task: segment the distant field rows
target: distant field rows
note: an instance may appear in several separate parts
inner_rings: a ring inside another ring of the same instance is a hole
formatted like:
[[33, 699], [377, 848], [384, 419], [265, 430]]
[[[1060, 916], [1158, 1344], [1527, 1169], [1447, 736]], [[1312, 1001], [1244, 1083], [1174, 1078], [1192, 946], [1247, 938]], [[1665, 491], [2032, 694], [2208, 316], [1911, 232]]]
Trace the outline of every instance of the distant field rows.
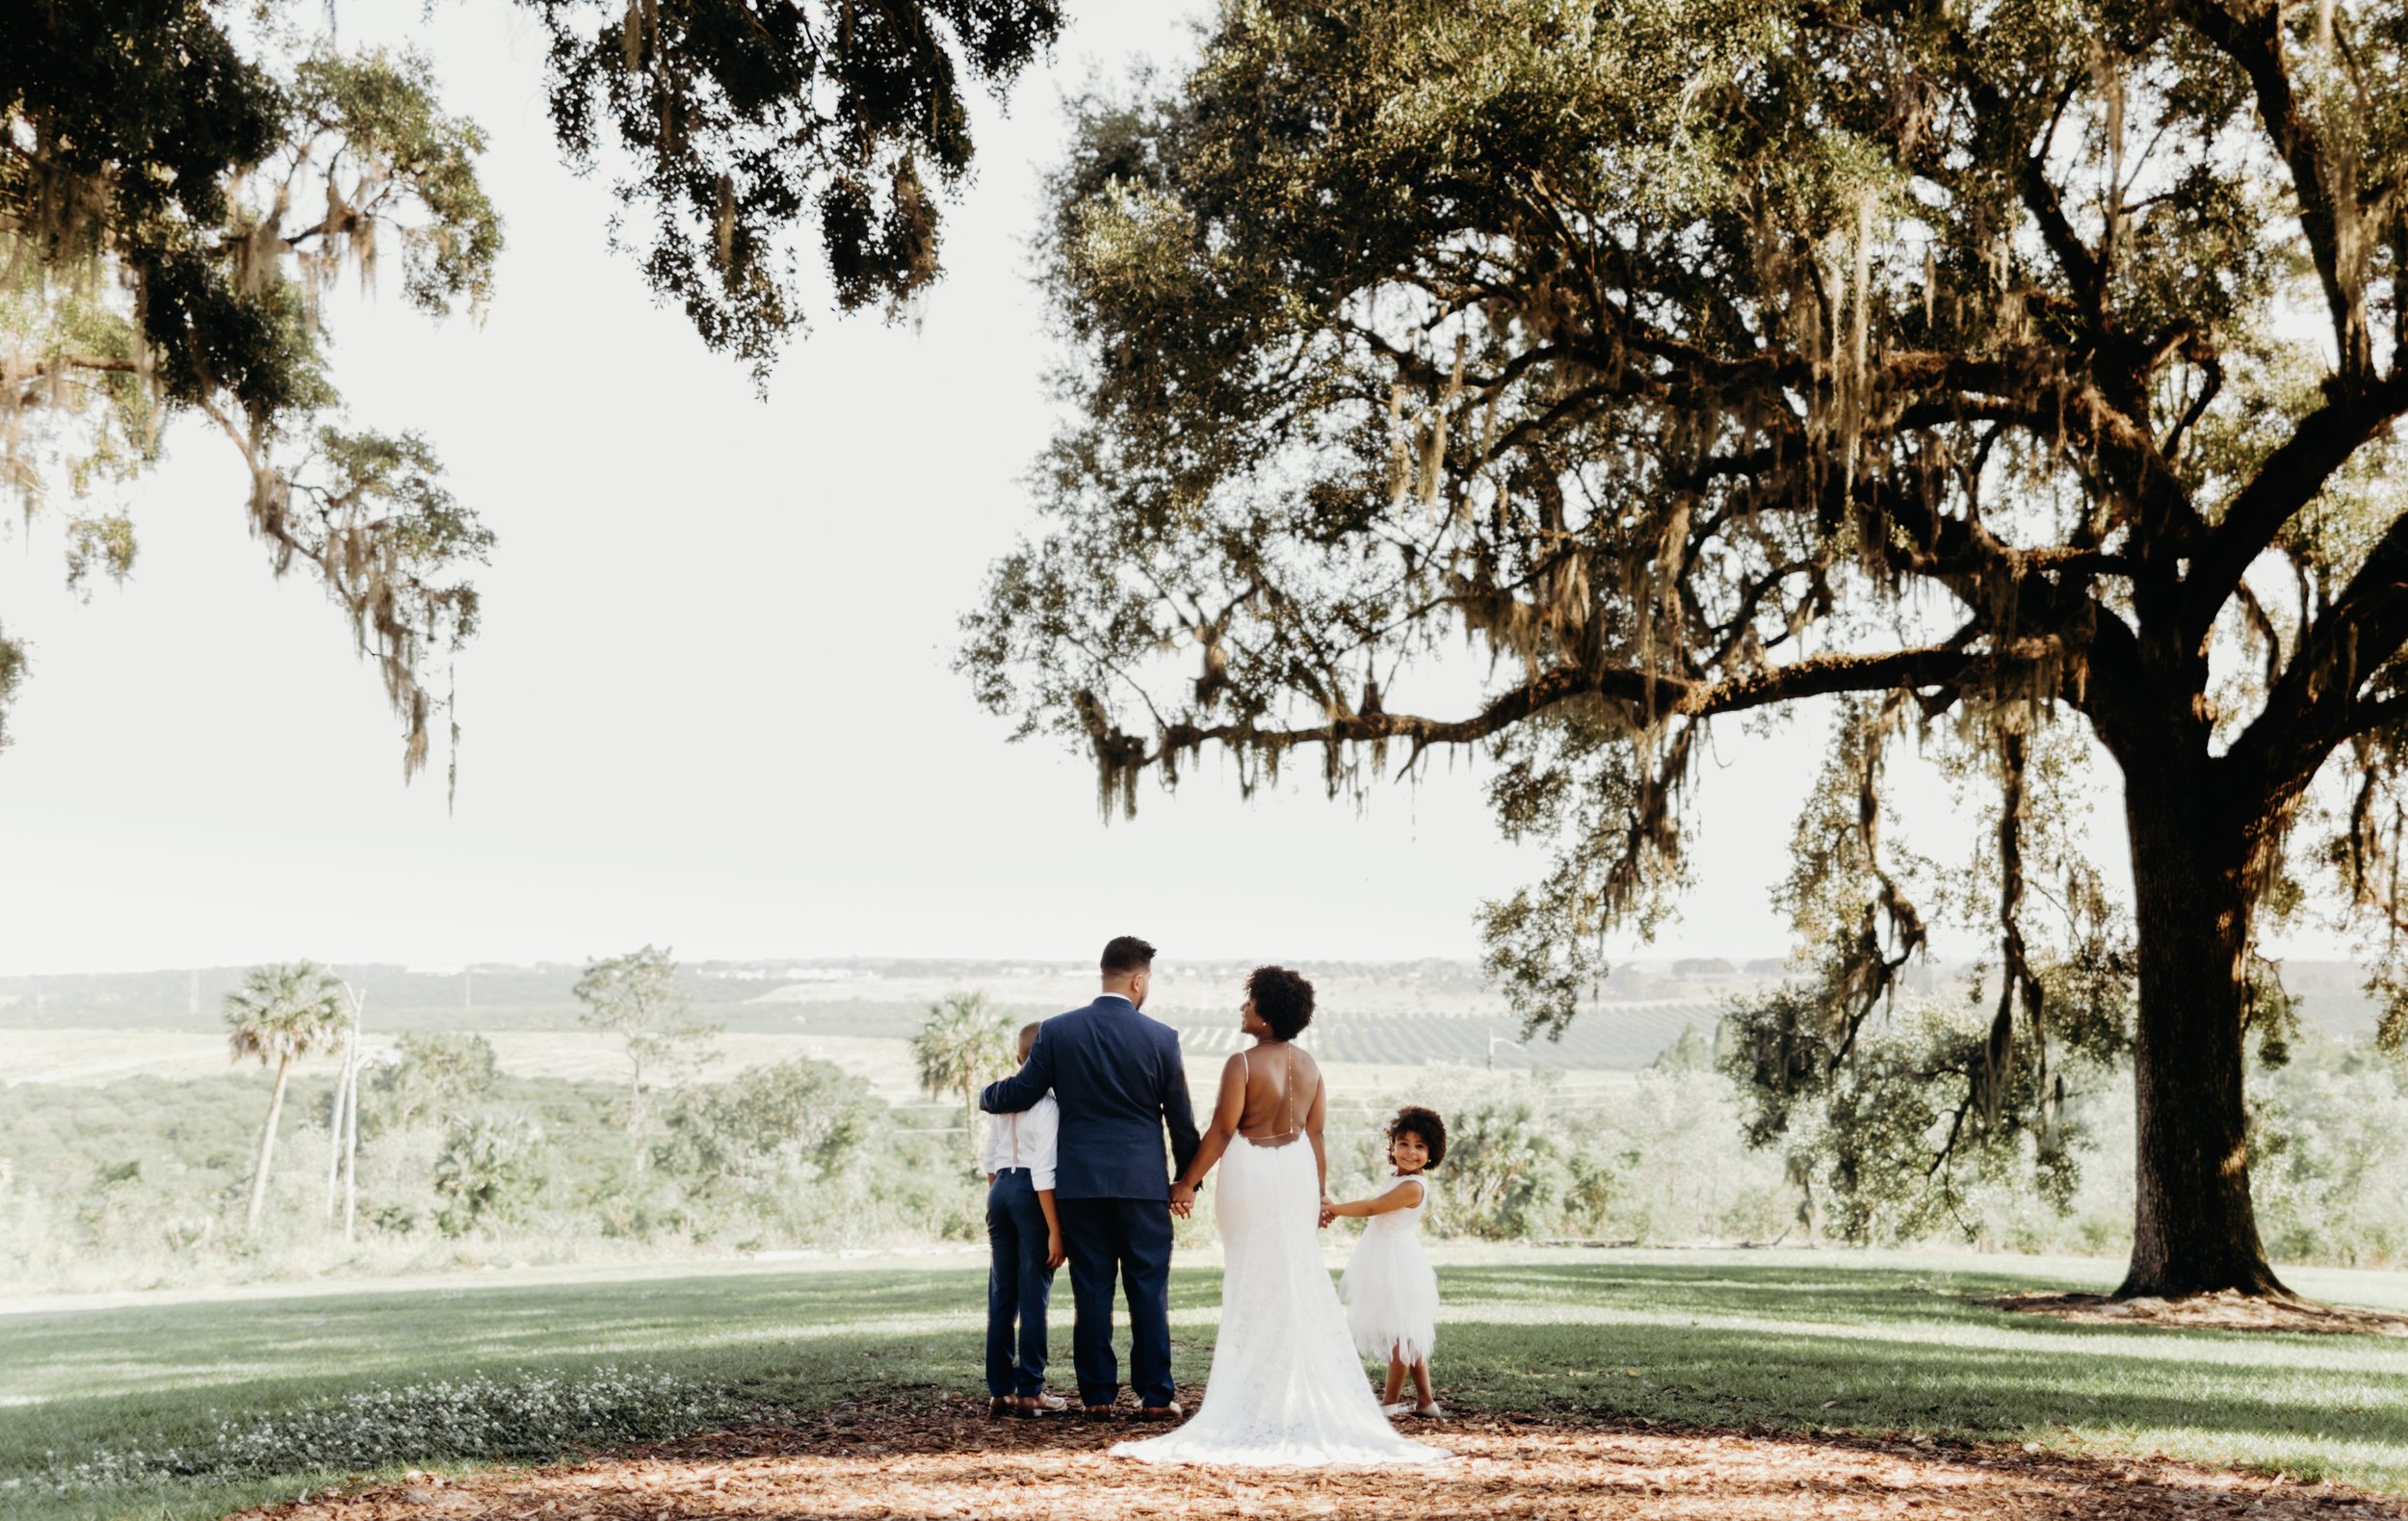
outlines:
[[[1409, 1069], [1437, 1063], [1586, 1072], [1642, 1068], [1691, 1025], [1710, 1033], [1719, 1010], [1712, 1004], [1687, 1002], [1613, 1007], [1579, 1021], [1559, 1043], [1537, 1039], [1525, 1048], [1509, 1043], [1517, 1033], [1511, 1022], [1427, 1013], [1335, 1014], [1317, 1023], [1305, 1041], [1332, 1069]], [[202, 1078], [227, 1069], [223, 1039], [203, 1031], [74, 1028], [0, 1028], [0, 1082], [100, 1084], [135, 1074]], [[830, 1061], [870, 1080], [890, 1103], [918, 1098], [905, 1039], [926, 1012], [913, 1006], [851, 1006], [791, 1014], [784, 1031], [733, 1030], [720, 1037], [716, 1076], [753, 1064], [806, 1056]], [[495, 1046], [502, 1067], [512, 1075], [607, 1081], [622, 1076], [624, 1064], [612, 1042], [581, 1030], [480, 1030]], [[1199, 1086], [1208, 1087], [1221, 1058], [1244, 1042], [1232, 1018], [1171, 1010], [1165, 1020], [1179, 1030]], [[373, 1054], [390, 1049], [396, 1036], [376, 1030], [372, 1019], [368, 1045]], [[301, 1071], [332, 1070], [332, 1056], [304, 1061]]]
[[[1086, 1002], [1094, 985], [1090, 967], [1052, 962], [946, 960], [703, 962], [686, 968], [682, 985], [699, 1012], [736, 1034], [902, 1038], [918, 1026], [931, 1003], [955, 992], [980, 992], [1011, 1017], [1040, 1017]], [[1510, 1036], [1517, 1026], [1502, 996], [1471, 962], [1323, 963], [1298, 962], [1317, 983], [1322, 1013], [1318, 1037], [1325, 1059], [1352, 1063], [1487, 1061], [1490, 1037]], [[1756, 963], [1738, 973], [1684, 964], [1637, 962], [1618, 966], [1602, 1002], [1584, 1010], [1564, 1041], [1523, 1056], [1499, 1046], [1495, 1063], [1581, 1070], [1643, 1067], [1690, 1022], [1710, 1031], [1728, 1000], [1764, 993], [1785, 975]], [[16, 1031], [170, 1031], [206, 1039], [217, 1035], [221, 1003], [245, 973], [239, 966], [140, 973], [0, 977], [0, 1058], [20, 1043]], [[349, 964], [334, 968], [365, 995], [374, 1030], [576, 1031], [575, 965], [432, 968]], [[1185, 1030], [1198, 1054], [1227, 1050], [1247, 963], [1172, 961], [1159, 961], [1150, 1011]], [[2366, 970], [2348, 962], [2290, 959], [2283, 975], [2306, 1023], [2334, 1036], [2358, 1040], [2372, 1033], [2379, 1010], [2364, 989]], [[1969, 992], [1968, 966], [1936, 964], [1912, 968], [1910, 996], [1956, 1000]]]
[[[24, 1083], [99, 1084], [137, 1074], [174, 1079], [211, 1077], [230, 1068], [224, 1040], [185, 1032], [0, 1030], [0, 1055], [5, 1055], [6, 1085]], [[869, 1080], [888, 1102], [917, 1100], [905, 1040], [739, 1033], [721, 1036], [706, 1078], [723, 1076], [746, 1066], [801, 1058], [828, 1061]], [[627, 1068], [613, 1040], [589, 1032], [486, 1032], [502, 1070], [511, 1076], [611, 1082], [623, 1079]], [[294, 1065], [297, 1077], [330, 1076], [340, 1063], [335, 1054], [304, 1057]], [[373, 1032], [365, 1041], [372, 1058], [392, 1050], [397, 1036]]]

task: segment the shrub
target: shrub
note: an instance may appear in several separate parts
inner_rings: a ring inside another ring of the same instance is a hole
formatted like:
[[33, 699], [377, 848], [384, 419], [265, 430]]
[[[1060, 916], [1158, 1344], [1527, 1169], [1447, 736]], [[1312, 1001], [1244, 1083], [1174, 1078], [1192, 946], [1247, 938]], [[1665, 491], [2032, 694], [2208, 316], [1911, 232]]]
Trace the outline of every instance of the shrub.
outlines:
[[483, 1223], [510, 1223], [523, 1219], [529, 1199], [544, 1181], [535, 1156], [542, 1137], [533, 1122], [521, 1116], [486, 1113], [457, 1119], [451, 1125], [433, 1169], [433, 1191], [445, 1203], [434, 1221], [445, 1236], [458, 1238]]
[[480, 1035], [438, 1032], [409, 1032], [400, 1037], [394, 1058], [369, 1069], [364, 1086], [373, 1097], [361, 1106], [363, 1133], [371, 1135], [385, 1128], [405, 1128], [421, 1121], [458, 1114], [492, 1091], [499, 1078], [496, 1053], [490, 1042]]
[[725, 1395], [658, 1370], [607, 1365], [581, 1373], [531, 1372], [500, 1377], [482, 1375], [364, 1390], [327, 1404], [240, 1414], [221, 1421], [210, 1434], [187, 1447], [106, 1450], [37, 1476], [36, 1486], [61, 1498], [167, 1479], [223, 1482], [251, 1477], [316, 1471], [356, 1472], [407, 1462], [544, 1458], [576, 1445], [612, 1445], [681, 1434], [724, 1406]]

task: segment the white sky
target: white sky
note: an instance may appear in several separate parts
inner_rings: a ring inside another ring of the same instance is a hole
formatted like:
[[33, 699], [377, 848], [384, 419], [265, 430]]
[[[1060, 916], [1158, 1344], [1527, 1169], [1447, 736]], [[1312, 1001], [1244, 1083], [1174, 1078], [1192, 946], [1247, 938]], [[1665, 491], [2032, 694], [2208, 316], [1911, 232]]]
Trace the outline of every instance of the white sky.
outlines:
[[[1147, 791], [1134, 825], [1100, 824], [1087, 762], [1044, 745], [1010, 746], [949, 669], [955, 626], [990, 561], [1034, 521], [1021, 478], [1050, 433], [1043, 313], [1028, 275], [1041, 173], [1064, 142], [1060, 93], [1140, 54], [1173, 62], [1190, 46], [1186, 5], [1077, 3], [1054, 66], [1022, 82], [1009, 116], [982, 115], [978, 179], [947, 221], [946, 277], [912, 327], [825, 319], [789, 353], [764, 403], [736, 364], [712, 355], [603, 243], [611, 197], [559, 166], [543, 106], [538, 39], [514, 10], [344, 4], [345, 40], [409, 39], [432, 54], [449, 101], [491, 134], [484, 172], [509, 223], [490, 321], [431, 326], [393, 299], [333, 307], [338, 377], [358, 422], [429, 434], [456, 490], [499, 535], [481, 634], [458, 665], [461, 774], [457, 812], [446, 815], [441, 762], [406, 789], [394, 722], [332, 607], [301, 578], [275, 585], [244, 529], [240, 464], [217, 437], [188, 427], [134, 500], [143, 551], [133, 580], [80, 602], [64, 590], [56, 530], [39, 522], [0, 539], [0, 616], [35, 657], [0, 761], [0, 973], [122, 970], [292, 957], [422, 963], [580, 958], [659, 941], [689, 958], [875, 955], [1085, 957], [1112, 932], [1142, 932], [1174, 956], [1363, 958], [1476, 955], [1475, 905], [1540, 874], [1544, 857], [1500, 844], [1469, 765], [1375, 795], [1362, 811], [1293, 786], [1245, 803], [1209, 763], [1173, 798]], [[1785, 871], [1790, 820], [1814, 768], [1821, 725], [1807, 720], [1774, 742], [1719, 732], [1686, 919], [1648, 955], [1767, 956], [1788, 949], [1766, 891]]]

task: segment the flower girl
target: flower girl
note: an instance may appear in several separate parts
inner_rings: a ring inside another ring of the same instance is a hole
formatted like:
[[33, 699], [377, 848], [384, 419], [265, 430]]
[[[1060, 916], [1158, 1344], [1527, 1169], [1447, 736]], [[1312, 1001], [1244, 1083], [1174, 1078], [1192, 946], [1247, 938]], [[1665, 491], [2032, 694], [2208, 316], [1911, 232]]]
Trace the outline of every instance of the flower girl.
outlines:
[[[1434, 1417], [1444, 1413], [1434, 1400], [1428, 1368], [1438, 1299], [1435, 1276], [1419, 1241], [1426, 1197], [1426, 1171], [1442, 1162], [1447, 1141], [1442, 1117], [1429, 1109], [1409, 1105], [1399, 1112], [1388, 1128], [1389, 1159], [1395, 1168], [1396, 1183], [1376, 1197], [1328, 1206], [1323, 1218], [1360, 1217], [1369, 1220], [1341, 1285], [1356, 1348], [1365, 1358], [1385, 1358], [1389, 1364], [1382, 1405], [1391, 1416], [1409, 1409], [1418, 1416]], [[1408, 1374], [1418, 1401], [1409, 1407], [1399, 1400]]]

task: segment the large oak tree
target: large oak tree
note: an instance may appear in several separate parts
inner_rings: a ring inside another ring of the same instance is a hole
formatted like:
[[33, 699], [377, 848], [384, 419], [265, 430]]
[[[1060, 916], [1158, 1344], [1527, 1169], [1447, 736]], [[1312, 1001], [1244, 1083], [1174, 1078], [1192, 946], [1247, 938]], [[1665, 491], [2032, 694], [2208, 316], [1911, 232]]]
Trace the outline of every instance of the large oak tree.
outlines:
[[[985, 703], [1092, 751], [1110, 807], [1217, 748], [1248, 783], [1308, 747], [1335, 791], [1458, 746], [1490, 750], [1501, 825], [1558, 850], [1545, 880], [1483, 911], [1491, 960], [1534, 1026], [1571, 1018], [1611, 927], [1647, 922], [1678, 880], [1710, 724], [1837, 697], [1835, 751], [1808, 812], [1791, 902], [1820, 936], [1821, 976], [1750, 1027], [1749, 1073], [1768, 1091], [1797, 1090], [1847, 1065], [1929, 922], [1881, 822], [1884, 756], [1917, 739], [1993, 786], [1992, 829], [1976, 862], [2004, 981], [1986, 1037], [1952, 1069], [1954, 1127], [2051, 1122], [2066, 1044], [2107, 1047], [2121, 967], [2092, 877], [2048, 967], [2026, 910], [2035, 760], [2083, 726], [2121, 772], [2131, 866], [2138, 1193], [2128, 1294], [2279, 1293], [2251, 1213], [2243, 1079], [2255, 933], [2296, 859], [2329, 861], [2352, 903], [2394, 918], [2408, 565], [2392, 427], [2408, 403], [2402, 171], [2408, 169], [2408, 14], [2392, 5], [2237, 0], [1266, 0], [1225, 8], [1186, 77], [1092, 103], [1057, 189], [1048, 279], [1075, 354], [1064, 381], [1077, 412], [1049, 456], [1046, 533], [999, 563], [962, 655]], [[1478, 699], [1436, 709], [1465, 644], [1495, 673]], [[2343, 799], [2322, 833], [2318, 783]]]

